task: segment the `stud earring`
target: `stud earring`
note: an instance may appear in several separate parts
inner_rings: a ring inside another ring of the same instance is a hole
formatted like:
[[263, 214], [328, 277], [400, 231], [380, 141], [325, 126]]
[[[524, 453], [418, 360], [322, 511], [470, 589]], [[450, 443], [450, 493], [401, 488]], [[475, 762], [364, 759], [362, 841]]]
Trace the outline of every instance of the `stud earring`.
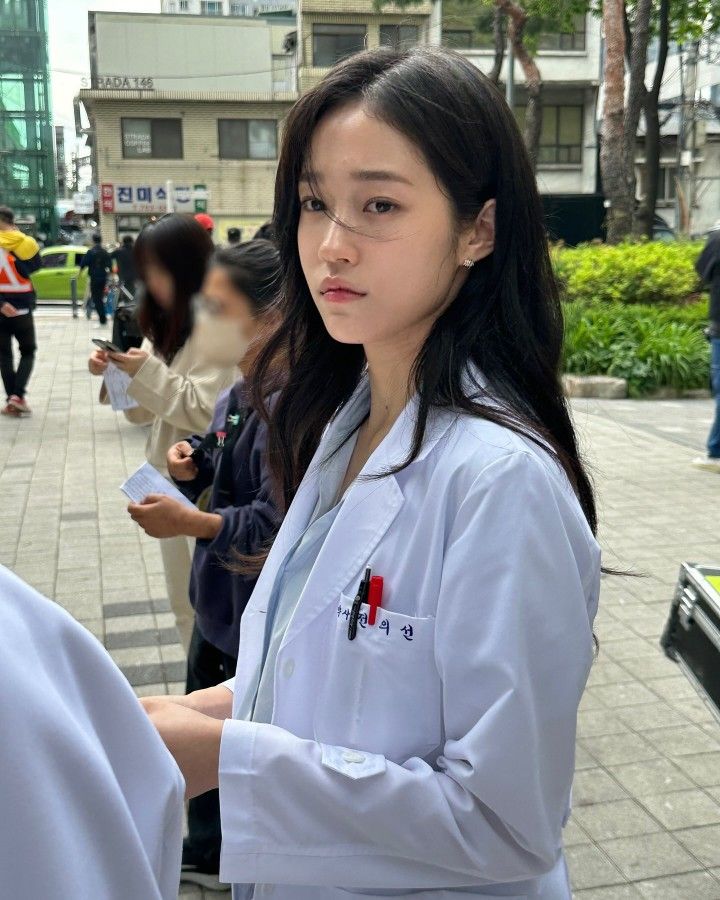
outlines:
[[462, 265], [466, 268], [469, 269], [473, 267], [475, 263], [475, 261], [471, 259], [467, 258], [463, 261]]

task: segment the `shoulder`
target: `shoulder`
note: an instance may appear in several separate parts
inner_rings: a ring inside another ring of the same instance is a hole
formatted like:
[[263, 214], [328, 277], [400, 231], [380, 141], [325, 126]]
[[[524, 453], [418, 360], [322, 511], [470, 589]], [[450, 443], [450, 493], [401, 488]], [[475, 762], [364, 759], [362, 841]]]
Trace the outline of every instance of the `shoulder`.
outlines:
[[490, 492], [498, 503], [514, 503], [522, 496], [542, 496], [557, 507], [563, 516], [574, 520], [590, 540], [592, 535], [574, 489], [565, 471], [557, 458], [539, 437], [520, 434], [505, 426], [467, 414], [454, 415], [444, 437], [435, 447], [435, 472], [447, 486], [448, 495], [456, 498], [459, 503], [465, 500], [476, 502]]

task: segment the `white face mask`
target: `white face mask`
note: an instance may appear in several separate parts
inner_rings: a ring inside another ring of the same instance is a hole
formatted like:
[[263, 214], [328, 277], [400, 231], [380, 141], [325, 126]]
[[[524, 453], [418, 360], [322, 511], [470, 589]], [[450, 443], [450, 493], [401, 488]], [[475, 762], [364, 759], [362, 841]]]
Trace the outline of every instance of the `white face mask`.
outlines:
[[214, 315], [201, 309], [196, 312], [193, 330], [193, 339], [199, 356], [208, 363], [222, 367], [237, 366], [246, 353], [249, 343], [242, 331], [239, 322], [232, 318], [219, 315]]

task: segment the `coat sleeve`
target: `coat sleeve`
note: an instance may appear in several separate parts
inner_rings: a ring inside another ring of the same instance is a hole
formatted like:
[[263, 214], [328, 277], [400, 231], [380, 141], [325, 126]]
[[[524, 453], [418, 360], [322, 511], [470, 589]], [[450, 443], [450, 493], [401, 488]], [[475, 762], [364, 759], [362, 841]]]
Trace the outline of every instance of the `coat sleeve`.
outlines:
[[150, 355], [130, 383], [128, 392], [140, 405], [171, 426], [186, 432], [204, 432], [211, 419], [218, 394], [232, 379], [232, 372], [195, 360], [186, 374], [175, 373], [167, 364], [156, 356]]
[[577, 709], [592, 661], [593, 596], [599, 584], [599, 552], [587, 533], [569, 489], [530, 453], [519, 451], [491, 464], [479, 475], [458, 509], [447, 538], [436, 622], [435, 657], [443, 688], [444, 747], [434, 766], [417, 757], [398, 765], [379, 754], [351, 754], [345, 762], [343, 749], [300, 738], [275, 725], [235, 720], [225, 722], [221, 746], [219, 780], [223, 835], [222, 880], [394, 889], [433, 888], [513, 882], [534, 878], [552, 869], [559, 856], [573, 773]]
[[[183, 481], [173, 480], [180, 491], [195, 504], [200, 496], [213, 482], [215, 471], [214, 455], [212, 451], [203, 449], [197, 462], [198, 474], [194, 479]], [[217, 400], [210, 425], [205, 433], [190, 435], [186, 439], [194, 449], [198, 447], [208, 433], [218, 431], [223, 427], [227, 413], [231, 388], [221, 392]]]
[[266, 548], [279, 525], [279, 517], [272, 499], [272, 480], [266, 462], [267, 426], [262, 422], [257, 430], [248, 462], [248, 466], [254, 474], [254, 482], [259, 485], [256, 496], [249, 504], [225, 507], [209, 510], [222, 516], [222, 526], [215, 538], [209, 541], [198, 539], [198, 544], [205, 547], [222, 558], [226, 558], [229, 552], [233, 550], [246, 555], [256, 554]]

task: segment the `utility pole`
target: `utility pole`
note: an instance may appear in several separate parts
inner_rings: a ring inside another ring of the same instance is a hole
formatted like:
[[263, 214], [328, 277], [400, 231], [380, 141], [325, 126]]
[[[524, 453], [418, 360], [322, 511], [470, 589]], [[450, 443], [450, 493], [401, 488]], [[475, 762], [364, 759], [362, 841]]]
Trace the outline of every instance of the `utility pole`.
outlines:
[[692, 45], [691, 53], [688, 60], [688, 89], [690, 144], [689, 156], [687, 168], [687, 187], [686, 194], [688, 206], [688, 213], [687, 220], [688, 234], [692, 233], [693, 208], [695, 203], [696, 193], [696, 182], [695, 161], [697, 141], [697, 104], [696, 100], [697, 90], [697, 78], [700, 43], [697, 39]]
[[685, 101], [684, 52], [684, 44], [678, 44], [678, 51], [680, 95], [679, 99], [678, 114], [679, 119], [677, 133], [676, 160], [676, 188], [675, 195], [676, 218], [675, 225], [678, 232], [682, 231], [683, 221], [683, 211], [682, 202], [683, 180], [682, 174], [684, 139]]

